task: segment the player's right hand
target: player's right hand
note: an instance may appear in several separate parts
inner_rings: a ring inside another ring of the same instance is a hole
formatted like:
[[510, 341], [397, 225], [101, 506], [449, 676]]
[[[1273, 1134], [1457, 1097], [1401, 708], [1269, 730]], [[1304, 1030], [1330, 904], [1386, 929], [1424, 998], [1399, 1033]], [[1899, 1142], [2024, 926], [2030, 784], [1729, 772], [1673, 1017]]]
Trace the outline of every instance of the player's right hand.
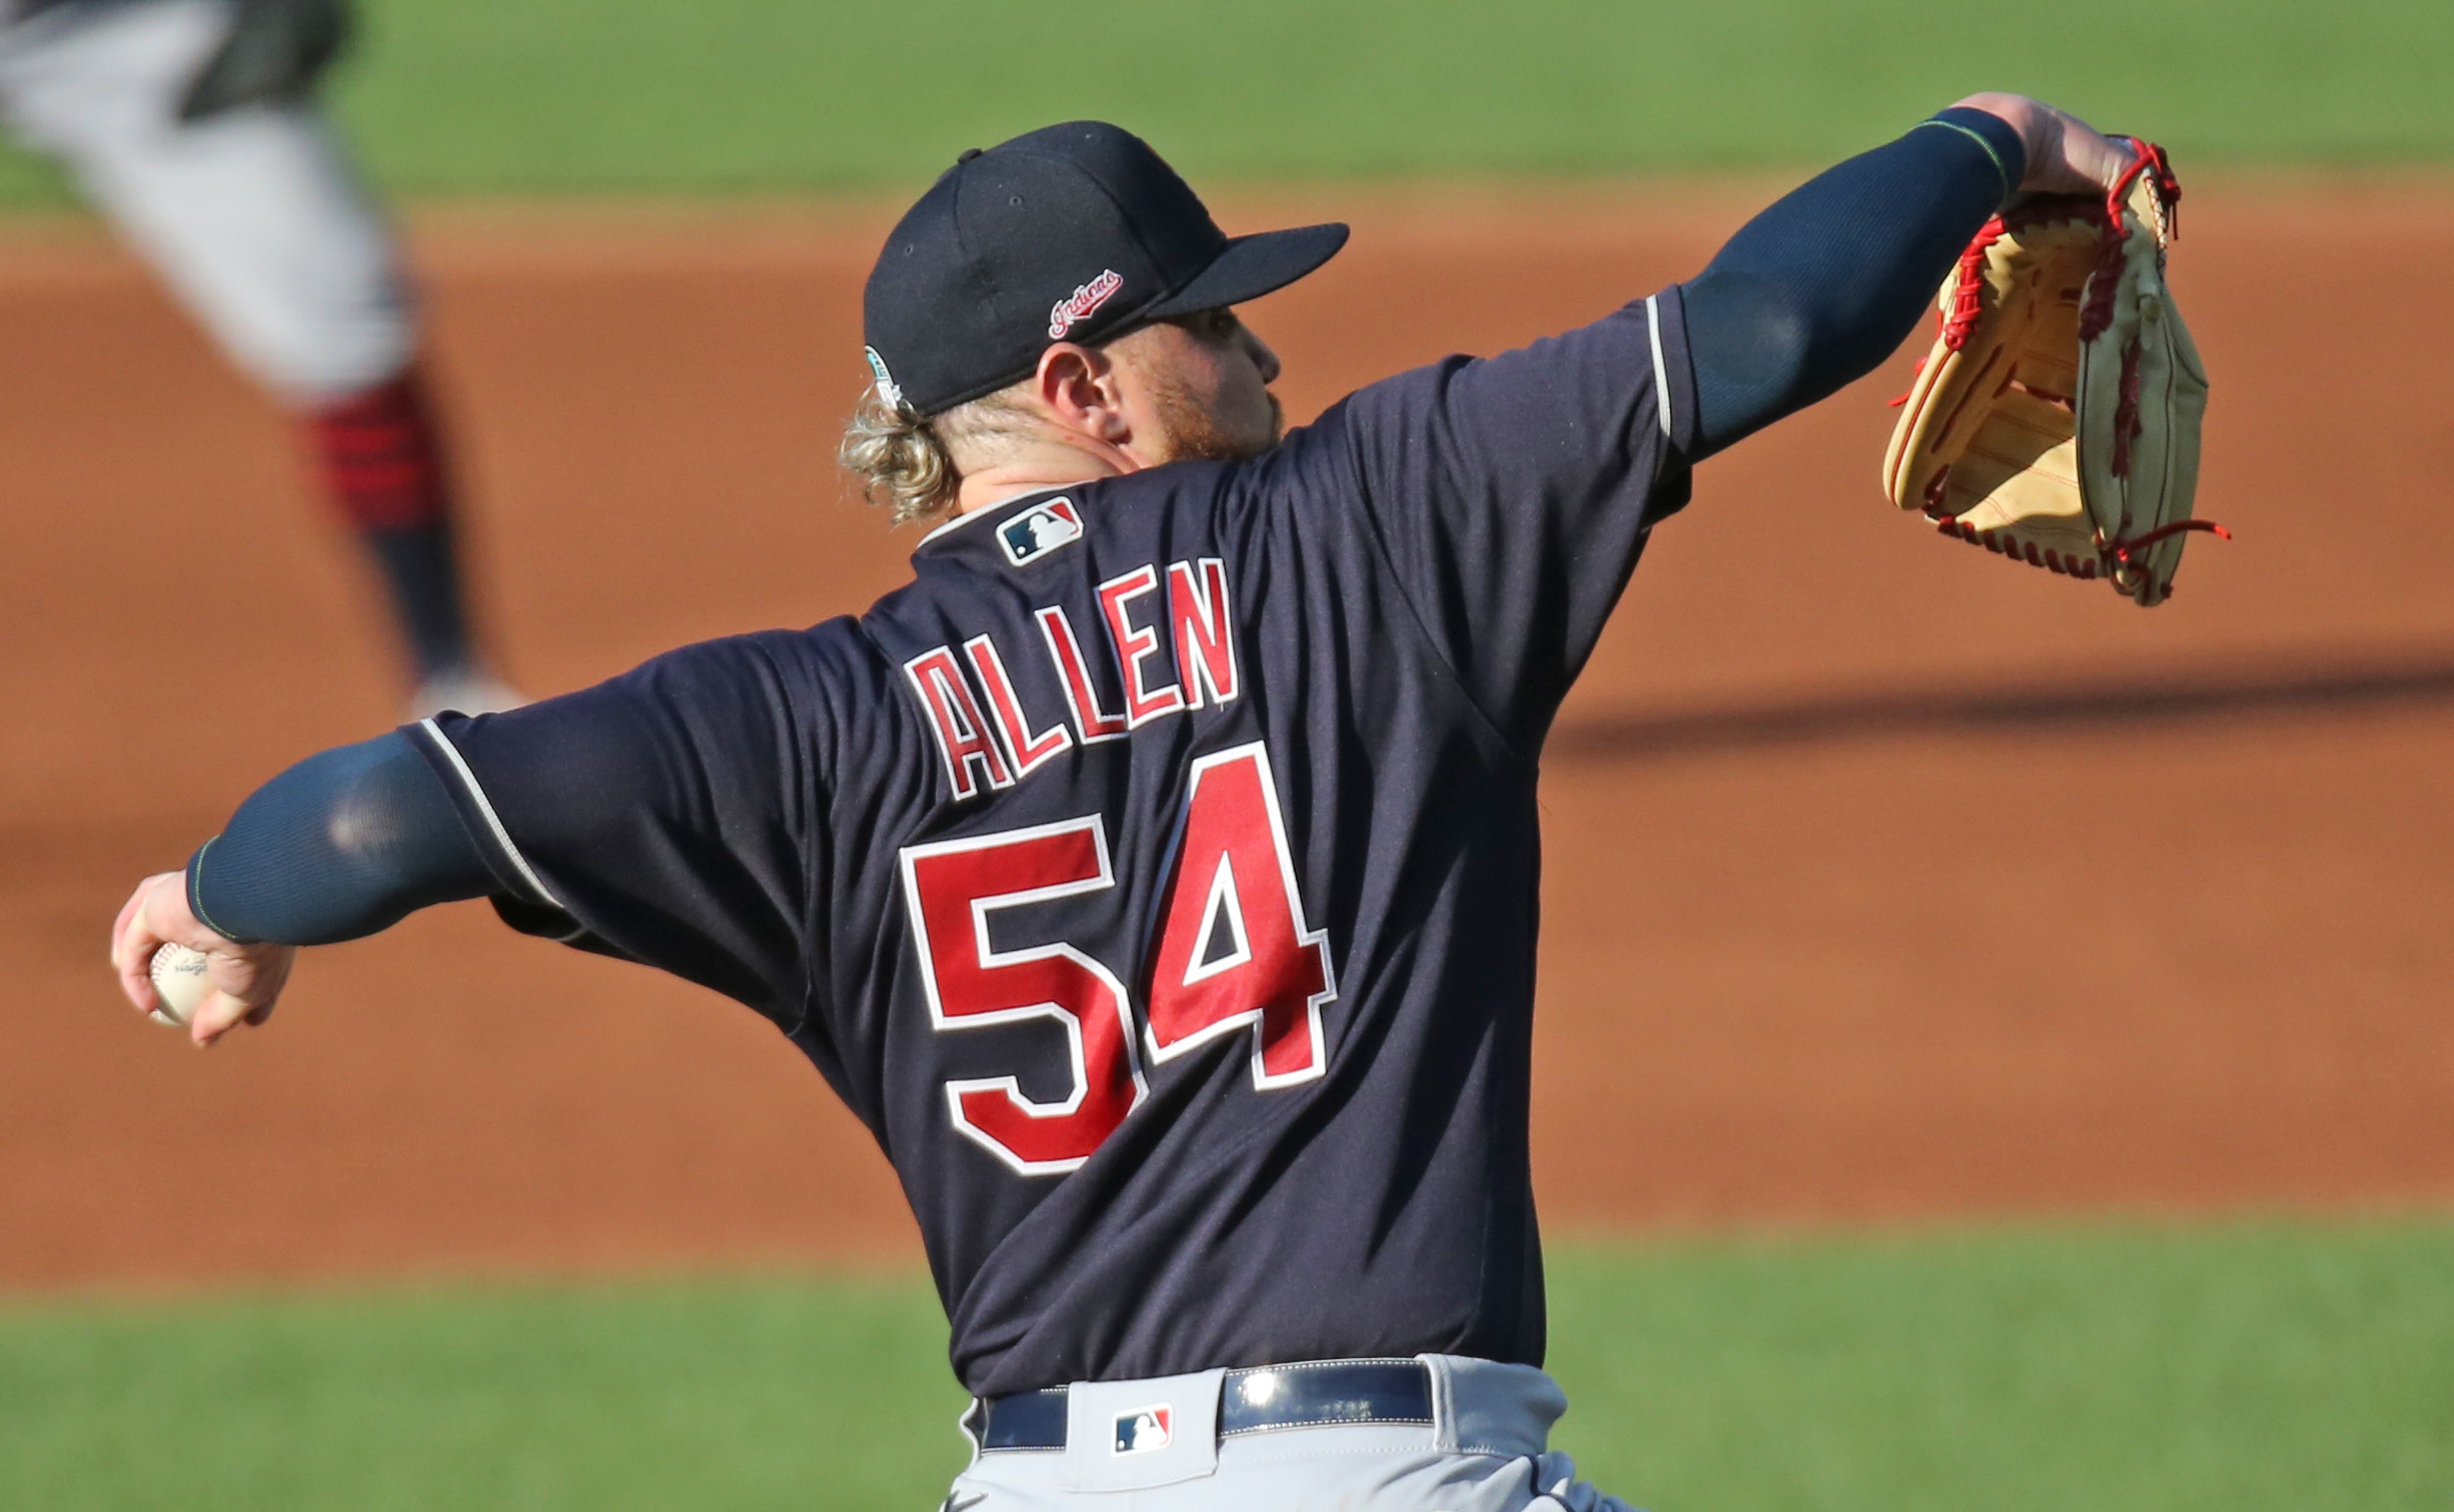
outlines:
[[236, 943], [199, 922], [189, 907], [183, 870], [150, 876], [139, 883], [121, 911], [113, 931], [111, 958], [123, 990], [139, 1011], [151, 1014], [160, 1004], [149, 971], [155, 951], [169, 941], [205, 953], [209, 960], [207, 975], [215, 989], [198, 1007], [188, 1026], [192, 1043], [204, 1049], [240, 1025], [260, 1025], [269, 1017], [286, 982], [297, 952], [294, 945]]
[[2111, 191], [2136, 156], [2128, 142], [2106, 136], [2075, 116], [2027, 96], [1988, 91], [1964, 98], [1956, 106], [1985, 111], [2005, 121], [2019, 132], [2026, 149], [2026, 174], [2019, 187], [2022, 191], [2045, 193], [2105, 193]]

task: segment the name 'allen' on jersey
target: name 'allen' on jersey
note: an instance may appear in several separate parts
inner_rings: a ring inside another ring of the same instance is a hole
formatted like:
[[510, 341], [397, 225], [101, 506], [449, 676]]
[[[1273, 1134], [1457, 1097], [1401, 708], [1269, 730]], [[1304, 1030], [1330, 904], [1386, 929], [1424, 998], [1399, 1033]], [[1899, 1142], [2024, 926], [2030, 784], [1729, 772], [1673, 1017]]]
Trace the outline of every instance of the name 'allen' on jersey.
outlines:
[[[1044, 648], [1052, 661], [1068, 707], [1044, 726], [1021, 704], [1004, 651], [988, 632], [963, 640], [960, 653], [943, 644], [905, 662], [902, 671], [929, 720], [952, 797], [966, 801], [989, 789], [1007, 789], [1076, 745], [1119, 739], [1151, 721], [1236, 699], [1239, 680], [1227, 572], [1221, 559], [1207, 558], [1143, 566], [1100, 583], [1096, 593], [1105, 632], [1102, 639], [1121, 681], [1124, 708], [1113, 713], [1100, 705], [1081, 636], [1062, 605], [1040, 606], [1033, 614]], [[1175, 680], [1168, 680], [1161, 647], [1171, 647]]]
[[[1100, 813], [903, 848], [901, 886], [932, 1022], [940, 1032], [1044, 1017], [1065, 1025], [1073, 1065], [1068, 1095], [1056, 1104], [1031, 1098], [1010, 1074], [946, 1083], [946, 1111], [955, 1129], [1023, 1175], [1058, 1175], [1078, 1168], [1149, 1095], [1144, 1064], [1161, 1064], [1240, 1030], [1253, 1033], [1252, 1084], [1262, 1092], [1317, 1079], [1327, 1062], [1320, 1008], [1336, 996], [1331, 948], [1305, 918], [1268, 749], [1256, 740], [1193, 761], [1158, 936], [1147, 962], [1105, 962], [1072, 944], [999, 952], [984, 943], [988, 916], [1047, 899], [1106, 891], [1117, 884], [1108, 819]], [[1010, 787], [1075, 747], [1119, 739], [1152, 721], [1237, 700], [1241, 685], [1227, 570], [1220, 558], [1141, 565], [1097, 585], [1099, 625], [1086, 641], [1061, 603], [1034, 607], [1027, 617], [1063, 691], [1064, 709], [1027, 710], [994, 633], [937, 646], [903, 663], [957, 802]], [[1087, 657], [1101, 654], [1123, 694], [1120, 710], [1102, 707]], [[1140, 1036], [1126, 980], [1148, 980]]]

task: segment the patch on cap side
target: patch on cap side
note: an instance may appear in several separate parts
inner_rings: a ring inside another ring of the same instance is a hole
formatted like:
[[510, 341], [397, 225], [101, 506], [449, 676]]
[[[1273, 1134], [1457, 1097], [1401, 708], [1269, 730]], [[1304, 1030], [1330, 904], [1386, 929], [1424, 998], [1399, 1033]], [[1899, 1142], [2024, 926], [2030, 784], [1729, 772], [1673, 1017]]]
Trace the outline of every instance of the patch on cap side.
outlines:
[[1111, 269], [1103, 272], [1088, 283], [1078, 286], [1069, 297], [1058, 301], [1051, 307], [1048, 333], [1050, 340], [1062, 340], [1074, 326], [1087, 319], [1121, 289], [1123, 280], [1119, 274]]

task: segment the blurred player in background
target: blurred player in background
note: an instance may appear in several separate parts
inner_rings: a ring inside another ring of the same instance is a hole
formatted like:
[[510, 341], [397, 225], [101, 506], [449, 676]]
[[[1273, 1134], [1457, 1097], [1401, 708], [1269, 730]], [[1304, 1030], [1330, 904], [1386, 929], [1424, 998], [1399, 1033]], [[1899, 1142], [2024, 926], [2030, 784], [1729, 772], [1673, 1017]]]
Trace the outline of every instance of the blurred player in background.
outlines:
[[384, 582], [409, 658], [412, 718], [449, 707], [476, 713], [519, 702], [491, 672], [472, 632], [458, 562], [451, 473], [417, 365], [420, 334], [398, 249], [313, 95], [318, 80], [349, 39], [344, 0], [0, 0], [0, 111], [17, 139], [62, 162], [82, 190], [156, 270], [230, 356], [299, 418], [321, 485], [364, 545]]

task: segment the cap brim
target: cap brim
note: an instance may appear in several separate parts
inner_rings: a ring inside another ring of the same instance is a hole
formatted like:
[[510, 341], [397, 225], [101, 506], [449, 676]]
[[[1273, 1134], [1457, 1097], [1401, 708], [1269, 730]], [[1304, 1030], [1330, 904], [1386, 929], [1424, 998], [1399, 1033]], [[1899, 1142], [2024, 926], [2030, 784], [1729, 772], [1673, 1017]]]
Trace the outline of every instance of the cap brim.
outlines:
[[1351, 232], [1345, 224], [1332, 223], [1251, 234], [1230, 239], [1225, 250], [1186, 285], [1142, 313], [1139, 319], [1157, 320], [1244, 303], [1284, 287], [1321, 267], [1345, 245]]

